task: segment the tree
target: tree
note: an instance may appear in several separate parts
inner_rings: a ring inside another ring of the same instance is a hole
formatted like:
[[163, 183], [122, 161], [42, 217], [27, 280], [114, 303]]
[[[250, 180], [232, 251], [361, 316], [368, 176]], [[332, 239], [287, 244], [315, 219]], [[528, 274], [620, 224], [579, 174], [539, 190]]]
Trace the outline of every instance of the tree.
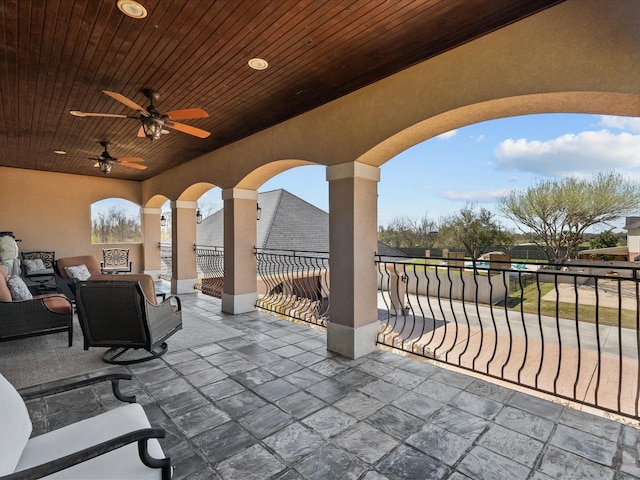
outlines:
[[131, 243], [140, 242], [142, 238], [139, 218], [130, 217], [123, 208], [113, 206], [106, 212], [99, 213], [92, 221], [92, 243]]
[[432, 220], [425, 214], [421, 219], [413, 219], [409, 217], [394, 217], [388, 227], [379, 226], [378, 238], [380, 241], [395, 248], [421, 248], [428, 249], [432, 248], [436, 237], [436, 222]]
[[450, 247], [463, 247], [469, 252], [473, 259], [476, 259], [492, 247], [498, 245], [511, 245], [513, 241], [512, 235], [505, 230], [500, 223], [493, 218], [493, 214], [485, 208], [481, 207], [477, 213], [474, 204], [468, 203], [459, 213], [446, 218], [441, 223], [439, 231], [439, 242]]
[[[603, 248], [616, 247], [619, 239], [617, 235], [613, 233], [612, 229], [609, 229], [592, 238], [590, 242], [590, 249], [599, 249]], [[610, 257], [606, 255], [594, 254], [591, 258], [598, 258], [605, 261], [610, 259]]]
[[578, 248], [588, 228], [615, 220], [637, 209], [640, 201], [640, 185], [627, 180], [621, 174], [614, 172], [600, 172], [590, 180], [570, 177], [559, 180], [544, 180], [524, 191], [514, 191], [501, 198], [499, 208], [506, 217], [514, 221], [519, 229], [532, 235], [531, 241], [543, 249], [547, 258], [550, 263], [564, 263], [570, 258], [576, 258]]

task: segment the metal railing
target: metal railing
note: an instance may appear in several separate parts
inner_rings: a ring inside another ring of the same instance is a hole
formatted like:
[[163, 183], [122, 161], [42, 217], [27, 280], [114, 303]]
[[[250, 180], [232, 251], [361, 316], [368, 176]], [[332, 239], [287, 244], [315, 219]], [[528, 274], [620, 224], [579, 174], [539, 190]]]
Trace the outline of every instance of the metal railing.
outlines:
[[544, 268], [530, 263], [448, 261], [444, 259], [378, 257], [379, 299], [379, 317], [383, 326], [377, 340], [382, 345], [456, 366], [568, 400], [637, 419], [640, 396], [640, 332], [638, 270], [632, 267], [581, 267], [576, 260], [571, 266], [549, 265]]
[[198, 279], [198, 283], [194, 286], [203, 293], [214, 297], [221, 298], [223, 289], [224, 279], [224, 250], [222, 247], [198, 245], [194, 245], [194, 249], [196, 257], [196, 264]]
[[[640, 272], [635, 267], [580, 265], [576, 260], [568, 266], [492, 261], [488, 263], [439, 258], [375, 257], [378, 274], [378, 317], [381, 323], [378, 344], [418, 356], [445, 363], [605, 411], [639, 419], [640, 386]], [[282, 316], [326, 327], [329, 316], [329, 255], [325, 252], [256, 249], [259, 296], [256, 307]], [[195, 246], [202, 292], [218, 296], [222, 290], [223, 268], [223, 250], [219, 247]]]
[[289, 251], [262, 249], [256, 249], [257, 269], [260, 282], [259, 289], [261, 293], [256, 305], [260, 309], [319, 326], [325, 327], [328, 319], [329, 297], [329, 281], [328, 277], [329, 265], [329, 257], [327, 252]]

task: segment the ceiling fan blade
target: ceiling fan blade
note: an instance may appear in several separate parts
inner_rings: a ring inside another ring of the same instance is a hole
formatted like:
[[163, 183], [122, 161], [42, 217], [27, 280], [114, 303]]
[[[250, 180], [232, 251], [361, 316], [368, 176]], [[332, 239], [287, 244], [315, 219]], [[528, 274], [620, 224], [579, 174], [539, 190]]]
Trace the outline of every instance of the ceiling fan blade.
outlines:
[[118, 160], [122, 162], [138, 163], [143, 162], [145, 160], [139, 157], [119, 157]]
[[103, 90], [103, 94], [104, 93], [123, 104], [137, 111], [146, 116], [149, 116], [149, 114], [144, 107], [142, 107], [136, 103], [124, 96], [118, 93], [109, 91]]
[[116, 114], [98, 113], [84, 112], [72, 110], [70, 113], [71, 115], [79, 117], [98, 117], [121, 118], [128, 118], [127, 115], [120, 114]]
[[118, 163], [119, 163], [123, 166], [130, 168], [138, 169], [139, 170], [143, 170], [147, 169], [147, 166], [145, 165], [140, 165], [136, 163], [128, 163], [130, 162], [120, 160]]
[[171, 128], [200, 138], [205, 138], [209, 137], [211, 133], [198, 128], [192, 126], [174, 122], [165, 122], [165, 127]]
[[166, 112], [166, 114], [170, 119], [174, 120], [195, 119], [202, 118], [206, 118], [209, 116], [207, 112], [199, 108], [190, 108], [192, 109], [173, 110], [175, 111]]

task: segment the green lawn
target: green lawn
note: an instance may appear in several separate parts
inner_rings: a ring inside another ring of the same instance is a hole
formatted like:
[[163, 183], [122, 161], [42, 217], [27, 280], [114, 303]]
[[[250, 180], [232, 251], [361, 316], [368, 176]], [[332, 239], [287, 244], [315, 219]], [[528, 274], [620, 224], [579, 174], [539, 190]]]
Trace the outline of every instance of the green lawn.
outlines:
[[[578, 320], [591, 323], [596, 323], [596, 313], [598, 324], [618, 327], [619, 322], [623, 328], [637, 329], [636, 310], [623, 310], [619, 312], [617, 308], [605, 307], [601, 306], [597, 310], [595, 306], [578, 304]], [[531, 284], [520, 291], [513, 292], [508, 301], [509, 310], [520, 311], [522, 302], [522, 309], [525, 313], [538, 314], [538, 296], [543, 297], [555, 288], [553, 284], [540, 284], [540, 292], [535, 284]], [[575, 320], [576, 316], [576, 307], [575, 303], [561, 302], [550, 301], [540, 300], [540, 315]]]

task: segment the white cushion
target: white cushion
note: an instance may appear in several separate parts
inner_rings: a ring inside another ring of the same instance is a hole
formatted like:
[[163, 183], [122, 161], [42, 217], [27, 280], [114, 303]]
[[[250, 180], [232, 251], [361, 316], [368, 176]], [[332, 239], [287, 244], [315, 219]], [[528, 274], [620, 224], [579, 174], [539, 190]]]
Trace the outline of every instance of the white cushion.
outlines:
[[42, 259], [39, 258], [35, 259], [27, 259], [23, 260], [24, 266], [25, 264], [26, 271], [28, 275], [36, 273], [45, 271], [47, 270], [44, 263]]
[[12, 385], [0, 373], [0, 477], [14, 472], [32, 431], [32, 424], [26, 407], [21, 397]]
[[68, 277], [76, 279], [82, 281], [88, 280], [91, 275], [86, 265], [82, 263], [81, 265], [71, 266], [64, 267], [66, 273], [67, 273]]
[[16, 301], [25, 300], [31, 300], [33, 296], [24, 282], [19, 276], [13, 275], [7, 279], [7, 283], [11, 294], [12, 300]]
[[[15, 471], [23, 470], [72, 453], [132, 431], [150, 427], [146, 414], [140, 404], [128, 404], [102, 414], [61, 428], [30, 439]], [[120, 479], [124, 480], [137, 479], [161, 479], [161, 470], [147, 467], [139, 460], [137, 442], [43, 478], [52, 479], [74, 479], [93, 480]], [[148, 444], [150, 456], [157, 458], [164, 458], [164, 454], [157, 440], [151, 439]]]

